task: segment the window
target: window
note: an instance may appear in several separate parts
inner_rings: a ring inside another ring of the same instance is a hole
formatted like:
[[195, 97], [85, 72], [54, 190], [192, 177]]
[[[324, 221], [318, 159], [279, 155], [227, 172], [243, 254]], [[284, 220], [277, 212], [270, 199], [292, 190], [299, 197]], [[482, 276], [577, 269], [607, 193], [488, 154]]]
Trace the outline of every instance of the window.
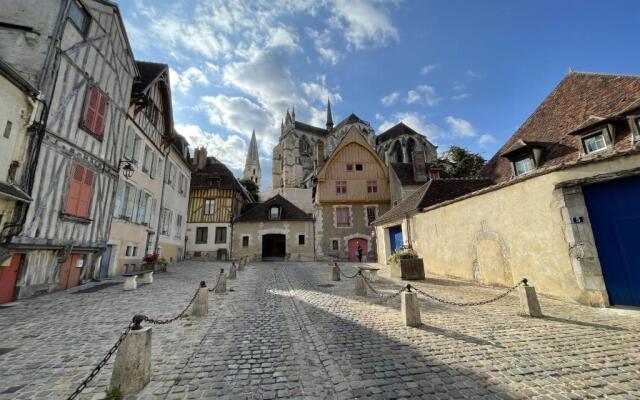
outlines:
[[73, 23], [78, 29], [81, 33], [85, 34], [88, 27], [89, 16], [85, 9], [79, 4], [75, 1], [72, 1], [69, 10], [69, 17]]
[[72, 171], [64, 212], [66, 214], [85, 218], [89, 218], [89, 210], [91, 199], [94, 176], [94, 172], [90, 169], [80, 164], [74, 164]]
[[143, 172], [148, 173], [150, 173], [151, 169], [152, 169], [153, 157], [152, 149], [147, 145], [145, 145], [144, 154], [143, 164], [142, 168]]
[[640, 134], [640, 118], [637, 118], [635, 121], [639, 134]]
[[149, 102], [146, 107], [145, 109], [145, 113], [150, 122], [155, 126], [157, 126], [158, 118], [159, 114], [159, 110], [158, 108], [153, 101], [149, 100]]
[[138, 247], [136, 246], [133, 247], [132, 256], [134, 257], [138, 255]]
[[215, 210], [215, 200], [213, 199], [205, 199], [204, 208], [204, 213], [205, 215], [209, 215], [214, 214]]
[[179, 178], [178, 190], [179, 194], [183, 194], [184, 192], [184, 183], [185, 177], [181, 172]]
[[242, 247], [248, 247], [249, 245], [249, 236], [243, 236], [242, 239]]
[[589, 136], [587, 136], [582, 139], [584, 148], [586, 154], [588, 154], [600, 151], [606, 148], [607, 146], [604, 135], [601, 131], [597, 133]]
[[206, 227], [197, 227], [196, 230], [196, 236], [195, 243], [198, 244], [206, 244], [208, 239], [208, 228]]
[[332, 240], [332, 250], [337, 250], [335, 251], [339, 250], [339, 241], [337, 240]]
[[107, 100], [105, 95], [94, 86], [88, 86], [86, 93], [83, 114], [82, 127], [84, 128], [94, 135], [101, 138], [103, 136], [105, 121]]
[[367, 225], [371, 225], [372, 222], [375, 221], [376, 217], [376, 208], [374, 207], [366, 207]]
[[126, 247], [125, 256], [128, 257], [132, 255], [132, 246], [129, 245]]
[[171, 185], [173, 183], [172, 180], [172, 176], [173, 172], [175, 169], [175, 167], [172, 162], [168, 161], [166, 165], [167, 170], [166, 177], [166, 183]]
[[353, 171], [353, 164], [346, 164], [346, 170], [349, 171]]
[[162, 235], [169, 236], [170, 234], [170, 229], [172, 218], [173, 213], [171, 209], [163, 208], [161, 212], [161, 223], [160, 230]]
[[521, 158], [514, 161], [514, 163], [515, 175], [518, 176], [522, 174], [524, 174], [532, 170], [533, 170], [533, 164], [532, 160], [530, 156], [526, 156], [526, 157]]
[[363, 165], [361, 164], [355, 164], [355, 167], [356, 171], [362, 171], [363, 169]]
[[178, 238], [179, 238], [181, 234], [182, 220], [182, 215], [177, 215], [176, 222], [176, 230], [175, 237]]
[[3, 136], [6, 138], [9, 138], [12, 128], [12, 123], [11, 121], [7, 121], [5, 127]]
[[298, 244], [300, 245], [304, 245], [305, 243], [305, 235], [303, 234], [299, 234], [298, 237]]
[[125, 147], [124, 158], [130, 161], [138, 161], [138, 153], [141, 141], [140, 137], [135, 133], [132, 127], [129, 127], [127, 132], [126, 143]]
[[350, 209], [347, 207], [337, 207], [336, 210], [336, 216], [337, 226], [340, 227], [349, 227], [350, 225]]
[[367, 192], [370, 193], [376, 193], [378, 192], [377, 181], [367, 181]]
[[345, 194], [347, 191], [347, 185], [346, 181], [336, 181], [336, 193], [339, 194]]
[[215, 234], [215, 243], [217, 244], [226, 243], [227, 233], [227, 228], [225, 227], [216, 227]]
[[271, 206], [269, 210], [269, 219], [272, 220], [276, 220], [280, 219], [280, 207], [278, 206]]
[[221, 186], [221, 178], [217, 177], [215, 178], [210, 178], [209, 181], [209, 186], [215, 188], [217, 188]]

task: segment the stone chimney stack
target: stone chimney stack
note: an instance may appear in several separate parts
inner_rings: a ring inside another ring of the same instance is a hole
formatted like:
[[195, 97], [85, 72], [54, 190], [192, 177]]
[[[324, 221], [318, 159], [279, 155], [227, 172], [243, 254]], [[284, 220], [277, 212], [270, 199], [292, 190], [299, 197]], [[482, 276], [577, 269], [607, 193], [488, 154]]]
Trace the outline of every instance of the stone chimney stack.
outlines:
[[421, 146], [417, 146], [414, 152], [412, 164], [413, 169], [414, 179], [417, 182], [426, 182], [429, 177], [427, 171], [426, 160], [425, 156], [424, 151]]
[[201, 169], [206, 165], [207, 159], [207, 152], [206, 148], [201, 146], [202, 147], [199, 147], [194, 150], [193, 165], [196, 169]]
[[318, 141], [315, 145], [315, 170], [317, 171], [321, 169], [324, 164], [324, 144], [322, 141]]

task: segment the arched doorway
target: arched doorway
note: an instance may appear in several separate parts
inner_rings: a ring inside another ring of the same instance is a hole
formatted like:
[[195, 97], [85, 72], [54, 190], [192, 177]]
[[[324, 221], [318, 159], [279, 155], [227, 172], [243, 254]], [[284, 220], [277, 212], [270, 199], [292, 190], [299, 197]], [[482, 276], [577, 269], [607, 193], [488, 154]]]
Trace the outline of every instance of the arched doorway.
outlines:
[[284, 260], [286, 253], [286, 236], [283, 234], [266, 234], [262, 236], [262, 261], [280, 260]]
[[358, 261], [358, 250], [357, 252], [358, 245], [361, 247], [362, 251], [363, 258], [367, 256], [368, 250], [368, 243], [367, 239], [363, 238], [353, 238], [348, 241], [348, 257], [349, 261]]

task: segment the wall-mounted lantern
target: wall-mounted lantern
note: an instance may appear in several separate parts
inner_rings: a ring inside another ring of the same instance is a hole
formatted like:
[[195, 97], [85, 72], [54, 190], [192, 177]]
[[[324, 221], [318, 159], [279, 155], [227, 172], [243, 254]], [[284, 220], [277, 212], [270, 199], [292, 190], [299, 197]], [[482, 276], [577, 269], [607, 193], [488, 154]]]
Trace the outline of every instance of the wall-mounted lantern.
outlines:
[[132, 177], [135, 171], [133, 164], [130, 161], [126, 160], [121, 160], [119, 163], [119, 171], [121, 170], [126, 178], [129, 179]]

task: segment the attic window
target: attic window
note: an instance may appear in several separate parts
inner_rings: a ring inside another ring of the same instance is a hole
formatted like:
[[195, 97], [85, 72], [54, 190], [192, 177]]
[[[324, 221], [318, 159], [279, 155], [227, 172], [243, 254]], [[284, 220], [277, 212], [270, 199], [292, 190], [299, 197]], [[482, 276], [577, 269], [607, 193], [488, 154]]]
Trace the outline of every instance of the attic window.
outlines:
[[640, 137], [640, 117], [639, 117], [635, 119], [636, 131], [636, 136]]
[[530, 155], [525, 156], [520, 158], [513, 161], [514, 169], [516, 177], [517, 176], [530, 172], [534, 169], [534, 164], [532, 159]]
[[280, 206], [271, 206], [269, 210], [269, 219], [272, 220], [279, 220], [281, 216]]
[[72, 1], [69, 10], [69, 18], [82, 34], [85, 34], [89, 25], [89, 16], [86, 10], [76, 1]]
[[603, 131], [599, 131], [582, 137], [582, 141], [584, 152], [585, 154], [589, 154], [601, 151], [607, 148], [607, 143]]

